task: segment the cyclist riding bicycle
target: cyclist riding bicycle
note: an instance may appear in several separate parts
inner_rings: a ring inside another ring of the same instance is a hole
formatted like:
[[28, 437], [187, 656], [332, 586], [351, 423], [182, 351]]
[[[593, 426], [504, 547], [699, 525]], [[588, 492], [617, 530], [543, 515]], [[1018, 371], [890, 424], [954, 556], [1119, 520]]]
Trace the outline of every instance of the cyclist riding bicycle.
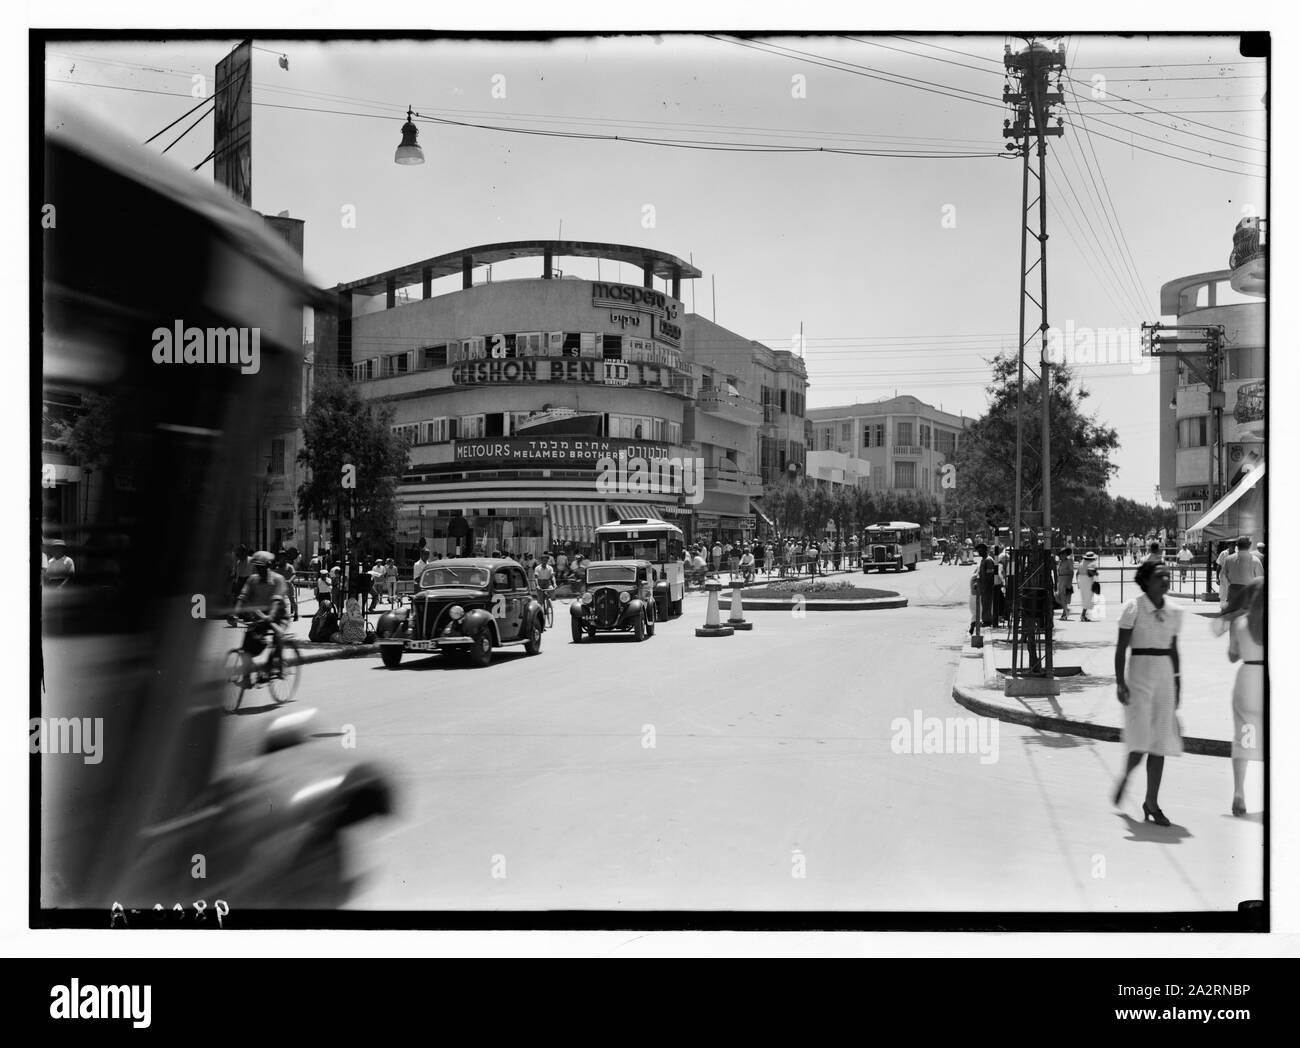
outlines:
[[252, 659], [265, 648], [264, 639], [269, 632], [274, 649], [274, 666], [280, 666], [283, 654], [281, 624], [288, 621], [288, 587], [283, 577], [272, 569], [274, 558], [269, 551], [259, 551], [252, 556], [253, 571], [248, 577], [238, 596], [234, 611], [235, 615], [251, 619], [246, 631], [242, 648], [244, 677], [248, 675]]
[[556, 587], [556, 570], [551, 566], [549, 553], [543, 553], [539, 563], [534, 567], [533, 574], [537, 589], [546, 603], [550, 602], [550, 591]]

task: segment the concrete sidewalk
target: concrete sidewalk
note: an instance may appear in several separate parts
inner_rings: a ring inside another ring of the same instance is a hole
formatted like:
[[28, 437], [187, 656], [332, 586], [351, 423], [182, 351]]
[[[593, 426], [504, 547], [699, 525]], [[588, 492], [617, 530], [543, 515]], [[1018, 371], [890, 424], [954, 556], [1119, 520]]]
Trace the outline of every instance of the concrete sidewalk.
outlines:
[[[1054, 665], [1083, 667], [1083, 675], [1058, 678], [1062, 694], [1050, 697], [1012, 697], [1004, 695], [1004, 670], [1010, 667], [1011, 653], [1007, 630], [985, 631], [984, 650], [965, 648], [954, 682], [953, 697], [975, 713], [1055, 732], [1119, 742], [1124, 710], [1116, 696], [1114, 675], [1117, 605], [1107, 605], [1107, 619], [1082, 623], [1073, 608], [1071, 620], [1054, 622]], [[1170, 598], [1170, 603], [1184, 611], [1184, 626], [1178, 642], [1183, 686], [1179, 715], [1186, 752], [1225, 757], [1231, 756], [1232, 716], [1230, 699], [1238, 666], [1227, 660], [1228, 637], [1214, 637], [1210, 624], [1218, 605]]]

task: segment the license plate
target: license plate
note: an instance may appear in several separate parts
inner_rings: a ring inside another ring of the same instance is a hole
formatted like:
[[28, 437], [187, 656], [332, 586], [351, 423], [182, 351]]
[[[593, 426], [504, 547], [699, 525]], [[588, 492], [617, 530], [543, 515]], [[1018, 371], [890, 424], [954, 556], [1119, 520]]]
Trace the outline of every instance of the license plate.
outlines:
[[407, 648], [414, 651], [423, 651], [432, 650], [435, 646], [433, 641], [427, 640], [408, 641]]

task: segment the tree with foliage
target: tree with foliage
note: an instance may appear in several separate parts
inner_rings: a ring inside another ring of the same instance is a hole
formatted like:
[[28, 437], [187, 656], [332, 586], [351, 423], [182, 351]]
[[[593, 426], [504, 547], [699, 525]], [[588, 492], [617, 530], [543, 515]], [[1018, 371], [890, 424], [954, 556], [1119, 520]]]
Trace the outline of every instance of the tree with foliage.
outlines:
[[[1010, 355], [1000, 355], [992, 361], [992, 379], [987, 387], [989, 410], [964, 432], [951, 460], [956, 468], [956, 487], [947, 494], [947, 515], [963, 518], [971, 530], [987, 530], [1010, 522], [1015, 496], [1017, 359]], [[1051, 448], [1050, 477], [1054, 524], [1058, 524], [1104, 488], [1116, 469], [1109, 456], [1120, 445], [1115, 431], [1082, 410], [1090, 392], [1076, 385], [1069, 367], [1059, 364], [1052, 369], [1050, 415]], [[1041, 509], [1041, 382], [1027, 375], [1023, 395], [1022, 508]]]
[[[351, 508], [355, 514], [355, 532], [369, 542], [386, 543], [395, 530], [397, 483], [407, 466], [409, 441], [391, 431], [392, 409], [366, 404], [355, 384], [326, 372], [319, 377], [303, 422], [303, 446], [296, 458], [308, 470], [308, 479], [296, 490], [300, 515], [320, 519], [346, 519]], [[347, 479], [355, 486], [345, 487]], [[345, 473], [345, 466], [355, 467]]]
[[852, 487], [840, 486], [833, 492], [831, 501], [830, 518], [835, 525], [837, 539], [841, 542], [845, 542], [853, 531], [857, 520], [857, 493]]
[[817, 485], [807, 491], [804, 505], [803, 524], [805, 532], [810, 538], [819, 539], [823, 534], [832, 515], [833, 501], [831, 494], [823, 486]]

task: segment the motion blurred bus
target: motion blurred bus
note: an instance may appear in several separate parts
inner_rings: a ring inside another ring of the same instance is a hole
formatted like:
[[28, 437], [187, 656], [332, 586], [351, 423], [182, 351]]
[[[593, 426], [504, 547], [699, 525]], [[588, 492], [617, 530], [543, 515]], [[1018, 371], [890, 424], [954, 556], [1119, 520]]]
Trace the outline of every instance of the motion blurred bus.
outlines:
[[862, 557], [863, 572], [892, 570], [896, 571], [915, 570], [921, 554], [921, 526], [914, 522], [877, 522], [865, 529]]
[[[303, 308], [329, 302], [303, 278], [301, 259], [260, 217], [203, 178], [71, 111], [48, 109], [39, 193], [49, 219], [37, 233], [44, 301], [32, 317], [33, 395], [96, 415], [95, 493], [74, 516], [51, 519], [46, 459], [64, 438], [46, 430], [32, 448], [31, 620], [41, 635], [32, 657], [29, 740], [33, 796], [40, 799], [31, 839], [40, 879], [30, 903], [33, 926], [80, 924], [149, 927], [154, 913], [189, 922], [212, 918], [218, 901], [252, 927], [258, 911], [337, 908], [351, 895], [346, 827], [391, 809], [389, 783], [381, 770], [311, 735], [302, 705], [262, 709], [260, 718], [230, 717], [222, 709], [222, 654], [240, 635], [222, 630], [217, 594], [227, 594], [231, 544], [240, 539], [237, 507], [247, 503], [259, 456], [302, 370]], [[78, 567], [68, 586], [41, 588], [37, 543], [58, 533]], [[244, 331], [245, 360], [218, 362], [208, 331]], [[162, 360], [160, 332], [186, 332], [186, 353]], [[299, 698], [310, 695], [310, 667]]]
[[659, 576], [655, 589], [656, 609], [661, 620], [681, 615], [684, 592], [684, 576], [682, 561], [683, 532], [676, 526], [660, 519], [648, 518], [625, 518], [596, 527], [601, 560], [646, 560], [654, 566]]

